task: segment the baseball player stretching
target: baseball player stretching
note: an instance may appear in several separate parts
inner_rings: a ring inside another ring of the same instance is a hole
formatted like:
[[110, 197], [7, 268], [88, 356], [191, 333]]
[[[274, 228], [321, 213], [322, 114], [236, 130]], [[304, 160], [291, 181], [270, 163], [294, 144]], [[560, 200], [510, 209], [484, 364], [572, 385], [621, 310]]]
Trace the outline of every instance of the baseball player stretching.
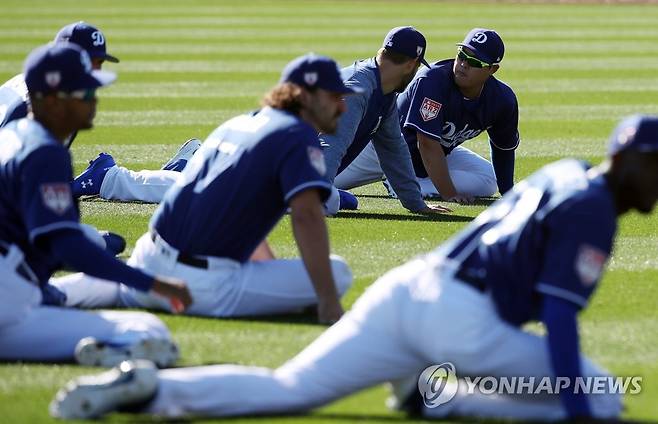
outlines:
[[[106, 153], [99, 154], [82, 173], [75, 178], [72, 185], [72, 193], [75, 198], [85, 195], [99, 195], [107, 199], [126, 200], [135, 200], [157, 203], [161, 201], [167, 189], [172, 186], [187, 162], [201, 144], [198, 139], [190, 139], [184, 143], [172, 159], [167, 162], [161, 170], [132, 171], [116, 165], [112, 156]], [[71, 42], [85, 49], [91, 58], [93, 69], [100, 70], [105, 61], [118, 63], [120, 59], [107, 53], [107, 45], [104, 33], [94, 25], [80, 21], [65, 26], [56, 34], [54, 42]], [[13, 120], [26, 117], [29, 109], [29, 101], [23, 75], [18, 74], [0, 86], [0, 128]], [[72, 133], [65, 142], [65, 146], [69, 147], [77, 133]]]
[[[443, 60], [419, 72], [403, 93], [398, 96], [397, 102], [400, 118], [399, 124], [408, 145], [417, 179], [424, 197], [440, 196], [445, 200], [469, 203], [477, 196], [491, 196], [498, 190], [502, 195], [513, 186], [515, 150], [519, 143], [517, 98], [511, 88], [494, 77], [504, 54], [504, 42], [494, 30], [475, 28], [468, 33], [458, 48], [455, 60]], [[380, 165], [372, 143], [334, 181], [339, 189], [349, 189], [379, 180], [389, 172]], [[488, 131], [492, 163], [460, 145], [484, 131]], [[395, 196], [397, 190], [386, 181], [388, 192]]]
[[[426, 47], [425, 37], [413, 27], [395, 27], [386, 35], [383, 45], [374, 58], [358, 61], [351, 66], [342, 70], [342, 77], [347, 87], [358, 87], [364, 92], [346, 98], [347, 110], [339, 122], [338, 131], [334, 134], [321, 134], [327, 166], [327, 174], [332, 181], [356, 158], [371, 140], [374, 151], [397, 193], [402, 205], [411, 211], [424, 213], [445, 212], [450, 210], [439, 206], [428, 205], [423, 201], [418, 185], [415, 180], [409, 152], [399, 130], [399, 120], [396, 104], [397, 93], [402, 92], [412, 79], [421, 64], [429, 66], [424, 58]], [[327, 203], [328, 210], [338, 210], [338, 196], [336, 189]]]
[[[149, 232], [139, 239], [128, 263], [151, 272], [179, 277], [189, 282], [195, 302], [186, 312], [190, 314], [219, 317], [283, 313], [297, 311], [307, 306], [318, 304], [318, 317], [321, 322], [333, 322], [343, 314], [339, 298], [351, 285], [352, 277], [349, 267], [340, 257], [329, 257], [329, 245], [322, 203], [330, 191], [324, 159], [316, 132], [334, 133], [340, 115], [345, 109], [343, 95], [355, 92], [343, 84], [334, 60], [309, 54], [290, 63], [284, 70], [280, 84], [264, 97], [262, 110], [231, 119], [212, 133], [185, 169], [177, 183], [167, 194], [152, 218]], [[113, 306], [142, 307], [171, 310], [170, 304], [158, 296], [144, 294], [125, 286], [102, 299], [98, 295], [104, 286], [102, 281], [91, 282], [76, 274], [57, 279], [57, 286], [69, 296], [69, 305], [86, 307]], [[302, 259], [275, 260], [263, 241], [289, 207], [294, 234]], [[255, 250], [264, 260], [249, 260]]]
[[[54, 42], [70, 42], [76, 44], [85, 50], [90, 56], [93, 70], [100, 70], [105, 61], [118, 63], [119, 59], [107, 53], [105, 38], [104, 34], [96, 27], [84, 22], [77, 22], [64, 26], [55, 37]], [[9, 122], [26, 117], [28, 113], [30, 101], [23, 74], [18, 74], [0, 86], [0, 128], [6, 126]], [[85, 224], [81, 224], [86, 235], [100, 245], [105, 247], [115, 255], [123, 251], [125, 247], [125, 241], [120, 235], [104, 231], [99, 232], [94, 228]], [[64, 142], [65, 147], [70, 147], [78, 132], [73, 132]], [[76, 187], [80, 188], [80, 182], [73, 185], [73, 193], [76, 198]], [[87, 185], [88, 179], [81, 183]], [[172, 172], [173, 176], [179, 174]]]
[[[462, 416], [548, 420], [618, 417], [622, 410], [621, 397], [612, 390], [590, 396], [574, 390], [577, 376], [606, 376], [606, 372], [580, 354], [577, 316], [596, 288], [615, 237], [618, 216], [632, 209], [649, 214], [658, 198], [658, 117], [633, 117], [622, 122], [610, 139], [609, 158], [597, 168], [576, 160], [564, 160], [549, 165], [515, 186], [467, 227], [436, 250], [395, 269], [376, 281], [345, 316], [295, 357], [276, 370], [232, 365], [207, 366], [156, 371], [145, 362], [124, 362], [119, 377], [80, 381], [66, 386], [51, 405], [52, 415], [68, 418], [87, 418], [135, 401], [142, 401], [142, 411], [168, 417], [287, 413], [309, 410], [378, 383], [405, 379], [432, 364], [453, 363], [457, 376], [544, 377], [569, 383], [556, 395], [485, 395], [476, 391], [470, 396], [460, 384], [453, 399], [434, 409], [415, 408], [426, 417]], [[522, 331], [521, 324], [540, 319], [547, 328], [546, 337]], [[406, 406], [418, 405], [421, 396], [415, 386], [400, 398]], [[94, 404], [90, 411], [79, 405]]]
[[75, 44], [63, 42], [35, 49], [26, 59], [24, 74], [33, 115], [9, 123], [0, 133], [0, 359], [52, 361], [71, 360], [75, 354], [79, 362], [88, 365], [112, 365], [132, 356], [154, 359], [161, 365], [170, 365], [177, 357], [176, 351], [165, 325], [152, 314], [105, 312], [94, 314], [54, 307], [65, 302], [59, 292], [48, 285], [51, 274], [63, 264], [97, 277], [124, 283], [144, 292], [151, 290], [174, 300], [181, 309], [192, 301], [184, 283], [159, 279], [123, 264], [87, 238], [80, 229], [78, 206], [71, 194], [70, 182], [72, 172], [69, 152], [64, 146], [65, 141], [74, 131], [91, 128], [96, 109], [95, 89], [113, 82], [115, 74], [93, 70], [88, 54]]

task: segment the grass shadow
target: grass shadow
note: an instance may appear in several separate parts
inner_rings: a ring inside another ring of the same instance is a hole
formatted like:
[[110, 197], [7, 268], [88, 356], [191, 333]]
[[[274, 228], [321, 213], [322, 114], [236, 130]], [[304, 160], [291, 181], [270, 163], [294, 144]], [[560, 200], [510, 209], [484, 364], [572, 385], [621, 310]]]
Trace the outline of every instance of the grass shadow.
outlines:
[[347, 211], [341, 210], [334, 218], [363, 219], [393, 221], [439, 222], [471, 222], [475, 217], [459, 215], [450, 213], [442, 214], [432, 214], [424, 215], [400, 213], [375, 213], [369, 212]]

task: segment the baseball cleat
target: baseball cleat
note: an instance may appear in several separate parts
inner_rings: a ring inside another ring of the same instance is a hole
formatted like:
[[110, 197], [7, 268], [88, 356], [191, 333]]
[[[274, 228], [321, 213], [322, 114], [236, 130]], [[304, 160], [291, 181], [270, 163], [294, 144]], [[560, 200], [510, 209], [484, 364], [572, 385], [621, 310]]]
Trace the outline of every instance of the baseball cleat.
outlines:
[[111, 155], [106, 153], [100, 153], [97, 158], [89, 162], [89, 166], [71, 182], [73, 196], [77, 198], [83, 195], [98, 195], [103, 181], [108, 170], [117, 165]]
[[115, 256], [119, 254], [124, 251], [126, 246], [126, 242], [124, 238], [118, 234], [111, 232], [102, 230], [104, 231], [99, 231], [99, 233], [105, 242], [105, 247], [108, 252]]
[[358, 210], [358, 199], [350, 192], [338, 189], [339, 197], [339, 209], [344, 210]]
[[202, 144], [200, 140], [195, 138], [191, 138], [184, 143], [183, 144], [172, 158], [166, 163], [165, 163], [161, 169], [165, 170], [169, 170], [173, 171], [180, 172], [184, 169], [187, 163], [192, 157]]
[[100, 417], [107, 413], [122, 408], [146, 403], [156, 395], [158, 385], [157, 370], [150, 361], [125, 361], [118, 366], [101, 374], [88, 376], [83, 376], [71, 381], [63, 388], [59, 390], [48, 408], [51, 416], [62, 419], [91, 419]]
[[143, 359], [151, 361], [161, 368], [164, 368], [172, 365], [179, 359], [179, 350], [175, 343], [167, 339], [157, 338], [148, 338], [131, 345], [123, 345], [101, 342], [92, 337], [87, 337], [79, 341], [75, 350], [75, 357], [77, 362], [82, 365], [89, 366], [111, 367], [117, 365], [123, 361], [128, 360]]

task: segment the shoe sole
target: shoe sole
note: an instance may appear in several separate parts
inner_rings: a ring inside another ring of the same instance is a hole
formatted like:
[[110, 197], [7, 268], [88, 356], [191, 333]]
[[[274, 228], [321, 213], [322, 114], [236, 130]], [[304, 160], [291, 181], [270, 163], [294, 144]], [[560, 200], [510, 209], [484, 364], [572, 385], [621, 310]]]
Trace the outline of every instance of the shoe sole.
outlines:
[[186, 141], [179, 149], [174, 156], [161, 167], [161, 169], [166, 169], [174, 163], [179, 160], [184, 159], [189, 161], [193, 155], [199, 148], [202, 144], [200, 140], [195, 138], [193, 138]]
[[160, 368], [165, 368], [174, 364], [179, 359], [179, 351], [176, 345], [172, 341], [165, 339], [157, 339], [151, 338], [142, 340], [136, 344], [131, 346], [115, 346], [100, 342], [90, 336], [80, 341], [76, 347], [75, 354], [76, 361], [82, 365], [89, 366], [112, 367], [117, 365], [126, 360], [145, 359], [153, 362]]
[[152, 398], [157, 389], [157, 372], [154, 365], [148, 361], [128, 361], [115, 368], [102, 374], [94, 376], [84, 376], [70, 382], [58, 392], [48, 408], [51, 416], [62, 419], [91, 419], [100, 417], [105, 414], [118, 408], [145, 402]]

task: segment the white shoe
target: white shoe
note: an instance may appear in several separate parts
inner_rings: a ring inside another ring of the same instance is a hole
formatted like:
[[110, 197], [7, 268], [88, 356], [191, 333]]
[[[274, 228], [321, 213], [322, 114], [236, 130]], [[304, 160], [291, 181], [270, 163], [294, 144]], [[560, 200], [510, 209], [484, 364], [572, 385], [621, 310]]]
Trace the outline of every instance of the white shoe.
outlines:
[[163, 165], [161, 169], [166, 170], [170, 170], [174, 171], [181, 172], [197, 150], [199, 149], [202, 143], [199, 139], [192, 138], [183, 143], [183, 144], [172, 158], [168, 162]]
[[89, 366], [93, 366], [110, 367], [115, 366], [126, 360], [141, 359], [145, 359], [154, 362], [158, 367], [163, 368], [169, 367], [175, 363], [179, 357], [179, 350], [175, 343], [167, 339], [151, 338], [144, 339], [132, 345], [115, 345], [108, 343], [101, 342], [92, 337], [87, 337], [78, 342], [75, 351], [75, 357], [77, 362], [82, 365]]
[[157, 371], [153, 363], [146, 361], [126, 361], [111, 370], [101, 374], [90, 376], [83, 376], [71, 381], [63, 388], [59, 390], [49, 407], [50, 416], [62, 419], [87, 419], [96, 418], [119, 408], [146, 402], [156, 394], [158, 384]]

